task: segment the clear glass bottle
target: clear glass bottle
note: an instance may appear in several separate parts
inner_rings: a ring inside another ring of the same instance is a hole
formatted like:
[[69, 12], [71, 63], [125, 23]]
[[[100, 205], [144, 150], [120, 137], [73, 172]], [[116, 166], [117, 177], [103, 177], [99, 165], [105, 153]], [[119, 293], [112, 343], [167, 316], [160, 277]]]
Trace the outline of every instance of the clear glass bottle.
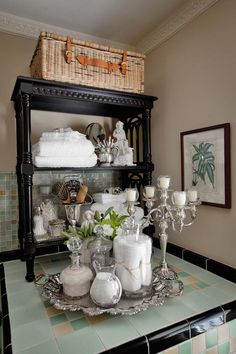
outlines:
[[39, 241], [43, 239], [45, 239], [46, 233], [47, 235], [47, 231], [44, 227], [44, 225], [42, 213], [40, 207], [36, 207], [35, 210], [35, 214], [33, 218], [33, 232], [36, 240]]
[[112, 248], [112, 241], [106, 238], [104, 234], [102, 226], [97, 226], [96, 229], [96, 236], [92, 241], [88, 242], [88, 248], [90, 251], [91, 263], [92, 267], [95, 260], [98, 261], [101, 266], [105, 266], [108, 264], [110, 256], [110, 252]]
[[152, 242], [150, 237], [141, 232], [139, 225], [132, 225], [128, 222], [124, 224], [122, 235], [115, 237], [113, 244], [113, 250], [116, 266], [116, 273], [121, 283], [124, 295], [128, 297], [142, 297], [150, 294], [152, 287], [152, 268], [151, 264], [152, 246]]
[[119, 301], [121, 297], [122, 293], [122, 287], [119, 279], [115, 274], [115, 265], [113, 260], [106, 265], [101, 265], [98, 260], [94, 260], [93, 265], [96, 272], [96, 276], [94, 280], [90, 289], [90, 295], [94, 303], [102, 307], [111, 307], [116, 305]]
[[40, 192], [42, 201], [40, 205], [40, 206], [42, 213], [44, 223], [44, 227], [49, 233], [49, 223], [50, 221], [58, 219], [58, 205], [56, 197], [52, 193], [52, 189], [51, 185], [47, 185], [43, 186], [44, 185], [40, 186]]
[[81, 240], [76, 237], [71, 237], [67, 242], [67, 248], [73, 253], [70, 255], [71, 261], [71, 265], [66, 268], [61, 272], [60, 276], [60, 280], [63, 285], [63, 290], [64, 294], [70, 297], [77, 298], [84, 296], [89, 293], [91, 282], [93, 278], [93, 274], [90, 268], [86, 266], [80, 264], [80, 256], [79, 252], [81, 245]]

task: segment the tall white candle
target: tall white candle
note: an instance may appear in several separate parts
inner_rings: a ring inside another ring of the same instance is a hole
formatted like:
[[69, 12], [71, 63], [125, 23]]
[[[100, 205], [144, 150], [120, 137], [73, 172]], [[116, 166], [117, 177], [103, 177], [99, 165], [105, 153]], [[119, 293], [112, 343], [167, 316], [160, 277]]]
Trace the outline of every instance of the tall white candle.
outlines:
[[188, 190], [187, 193], [188, 198], [189, 202], [193, 202], [197, 201], [198, 197], [198, 193], [197, 190]]
[[163, 189], [168, 189], [169, 187], [170, 181], [170, 177], [166, 176], [159, 176], [158, 180], [159, 182], [159, 187]]
[[126, 189], [126, 194], [127, 202], [134, 202], [136, 201], [136, 197], [137, 193], [136, 189]]
[[173, 195], [173, 201], [174, 205], [178, 206], [176, 207], [181, 207], [185, 205], [186, 201], [186, 192], [182, 191], [174, 191], [172, 197]]
[[153, 186], [145, 186], [145, 197], [148, 198], [153, 198], [155, 193], [155, 187]]

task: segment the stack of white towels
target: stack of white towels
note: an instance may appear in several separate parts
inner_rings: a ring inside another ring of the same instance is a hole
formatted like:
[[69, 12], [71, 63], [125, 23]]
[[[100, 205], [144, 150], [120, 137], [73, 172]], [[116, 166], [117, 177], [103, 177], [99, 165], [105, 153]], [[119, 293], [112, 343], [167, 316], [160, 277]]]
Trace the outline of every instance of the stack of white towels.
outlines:
[[80, 133], [69, 128], [60, 128], [50, 132], [43, 132], [40, 138], [38, 143], [33, 146], [33, 154], [34, 164], [38, 167], [94, 167], [97, 163], [97, 155], [96, 157], [94, 146], [91, 141], [86, 138], [86, 135]]
[[144, 234], [136, 235], [137, 234], [125, 235], [115, 237], [113, 244], [113, 248], [116, 265], [116, 273], [121, 283], [123, 289], [130, 292], [135, 292], [139, 290], [144, 286], [150, 286], [152, 279], [152, 268], [151, 264], [152, 244], [150, 237]]

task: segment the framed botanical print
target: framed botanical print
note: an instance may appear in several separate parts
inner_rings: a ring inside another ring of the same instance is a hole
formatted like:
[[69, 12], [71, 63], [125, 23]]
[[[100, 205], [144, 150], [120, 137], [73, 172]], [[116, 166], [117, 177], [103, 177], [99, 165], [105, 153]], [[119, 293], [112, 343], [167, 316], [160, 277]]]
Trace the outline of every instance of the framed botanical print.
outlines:
[[231, 178], [230, 155], [230, 124], [228, 123], [212, 126], [180, 133], [181, 143], [181, 163], [182, 189], [187, 189], [196, 188], [199, 192], [200, 197], [202, 204], [226, 208], [231, 208]]

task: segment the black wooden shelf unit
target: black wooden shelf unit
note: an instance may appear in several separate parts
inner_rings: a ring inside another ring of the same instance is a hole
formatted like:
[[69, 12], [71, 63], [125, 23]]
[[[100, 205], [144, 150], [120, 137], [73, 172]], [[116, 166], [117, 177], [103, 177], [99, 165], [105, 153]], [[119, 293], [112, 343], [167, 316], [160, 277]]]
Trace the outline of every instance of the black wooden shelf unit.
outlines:
[[[59, 171], [90, 171], [94, 172], [110, 170], [111, 171], [121, 171], [122, 179], [122, 187], [135, 186], [133, 185], [141, 186], [151, 184], [152, 172], [154, 168], [151, 158], [151, 111], [156, 97], [138, 94], [67, 84], [58, 82], [19, 76], [17, 78], [11, 99], [14, 103], [16, 118], [17, 157], [16, 170], [18, 187], [19, 209], [19, 219], [18, 236], [22, 256], [26, 261], [26, 281], [34, 281], [34, 261], [37, 245], [34, 241], [33, 231], [32, 188], [34, 171], [50, 171], [54, 170]], [[31, 132], [31, 110], [49, 111], [89, 115], [104, 116], [121, 120], [124, 124], [124, 128], [129, 139], [129, 144], [134, 148], [136, 165], [132, 166], [96, 167], [80, 169], [74, 168], [59, 168], [55, 169], [51, 168], [36, 168], [33, 164], [32, 155]]]

